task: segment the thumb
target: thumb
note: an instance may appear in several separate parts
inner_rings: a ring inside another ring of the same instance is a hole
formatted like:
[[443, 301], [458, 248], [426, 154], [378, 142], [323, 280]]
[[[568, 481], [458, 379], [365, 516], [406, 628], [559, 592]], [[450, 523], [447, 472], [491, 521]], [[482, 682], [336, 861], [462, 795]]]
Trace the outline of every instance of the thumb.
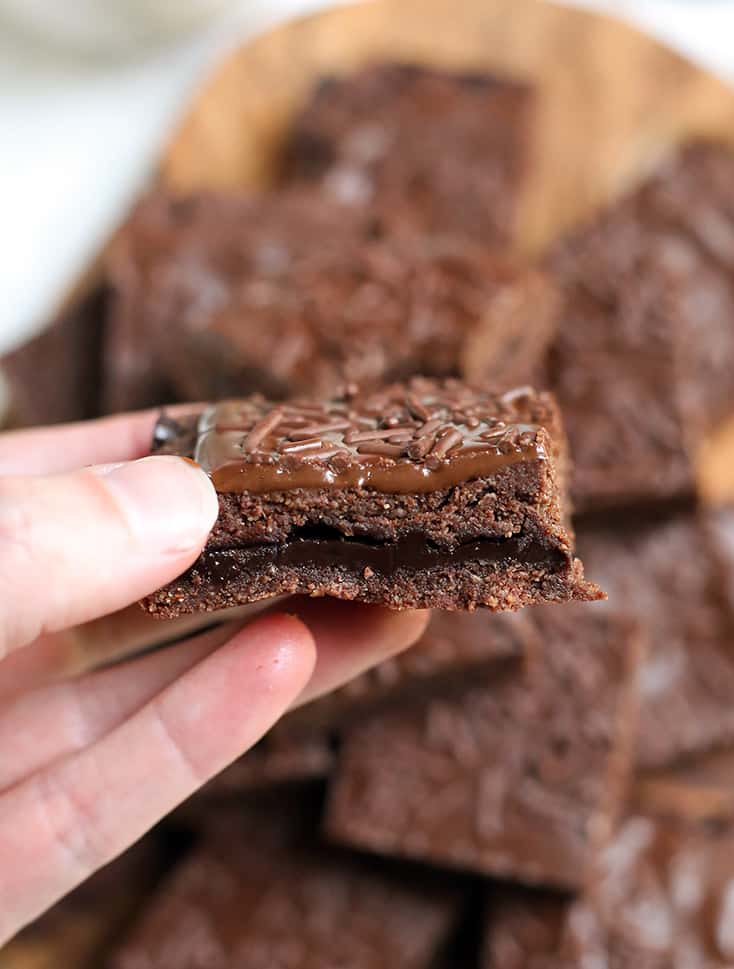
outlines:
[[207, 476], [199, 468], [176, 457], [158, 456], [122, 464], [91, 467], [73, 473], [46, 477], [9, 477], [0, 479], [0, 574], [4, 603], [0, 629], [0, 658], [8, 652], [35, 640], [43, 632], [54, 631], [99, 617], [127, 605], [183, 572], [197, 556], [218, 514], [217, 496]]

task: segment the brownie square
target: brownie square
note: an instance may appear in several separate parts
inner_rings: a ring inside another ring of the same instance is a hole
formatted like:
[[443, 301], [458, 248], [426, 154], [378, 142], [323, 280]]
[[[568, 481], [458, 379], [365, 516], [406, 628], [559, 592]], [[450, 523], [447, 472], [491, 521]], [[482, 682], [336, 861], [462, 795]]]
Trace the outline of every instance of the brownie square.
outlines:
[[583, 969], [592, 965], [614, 969], [667, 969], [684, 966], [699, 969], [727, 969], [734, 956], [732, 881], [734, 877], [734, 835], [731, 828], [718, 829], [673, 824], [643, 815], [628, 818], [612, 842], [601, 855], [594, 878], [582, 898], [575, 901], [530, 894], [510, 894], [489, 910], [481, 969]]
[[242, 809], [240, 817], [219, 819], [217, 837], [211, 838], [174, 872], [109, 964], [111, 969], [202, 969], [206, 967], [244, 967], [258, 969], [370, 969], [374, 966], [399, 966], [408, 969], [426, 969], [457, 916], [461, 897], [455, 886], [403, 875], [318, 844], [311, 829], [312, 813], [308, 803], [291, 808], [273, 803]]
[[538, 610], [542, 647], [536, 654], [486, 673], [471, 675], [460, 689], [442, 691], [347, 730], [331, 784], [326, 816], [327, 833], [340, 842], [384, 854], [402, 856], [529, 883], [571, 888], [579, 886], [599, 839], [609, 832], [624, 793], [631, 759], [639, 641], [635, 629], [589, 606], [570, 606], [562, 610]]
[[[729, 265], [734, 238], [730, 188], [725, 190], [724, 172], [734, 182], [734, 153], [724, 146], [694, 142], [669, 159], [648, 181], [556, 245], [546, 262], [562, 293], [561, 325], [549, 361], [549, 378], [568, 423], [569, 440], [575, 463], [572, 492], [579, 509], [673, 500], [695, 492], [694, 458], [703, 434], [732, 411], [734, 399], [734, 276]], [[712, 166], [718, 178], [708, 178]]]
[[641, 721], [637, 757], [641, 767], [661, 767], [685, 756], [734, 740], [734, 648], [732, 612], [725, 595], [722, 565], [706, 515], [684, 511], [660, 521], [647, 514], [615, 519], [579, 528], [579, 546], [591, 573], [609, 592], [609, 608], [635, 617], [646, 629], [649, 651], [641, 669], [640, 686]]
[[428, 607], [452, 610], [484, 606], [494, 611], [514, 609], [532, 602], [599, 598], [599, 589], [585, 582], [564, 518], [565, 442], [554, 400], [527, 387], [499, 395], [452, 381], [415, 380], [370, 394], [357, 393], [323, 402], [303, 401], [279, 405], [256, 397], [213, 405], [195, 421], [172, 425], [168, 419], [157, 428], [157, 440], [164, 451], [195, 459], [209, 473], [220, 496], [220, 516], [200, 557], [184, 575], [144, 601], [151, 613], [168, 617], [187, 612], [218, 609], [284, 593], [337, 596], [399, 608]]
[[[276, 316], [269, 307], [298, 257], [322, 248], [339, 247], [353, 234], [365, 234], [365, 223], [329, 206], [310, 192], [285, 192], [276, 196], [205, 192], [189, 196], [171, 196], [159, 190], [142, 199], [110, 248], [105, 267], [112, 293], [109, 328], [104, 350], [105, 380], [104, 409], [113, 412], [184, 400], [216, 398], [231, 390], [230, 379], [244, 381], [244, 392], [254, 387], [271, 393], [282, 387], [294, 355], [309, 361], [306, 333], [282, 321], [275, 341], [270, 331]], [[241, 312], [257, 314], [257, 324], [246, 328], [253, 349], [238, 369], [230, 362], [231, 348], [210, 322], [217, 319], [224, 330], [231, 326], [238, 302]], [[288, 313], [285, 301], [280, 306], [281, 316]]]
[[530, 85], [478, 72], [460, 73], [408, 64], [385, 63], [369, 66], [349, 76], [325, 78], [293, 122], [285, 150], [284, 165], [286, 178], [320, 186], [326, 197], [352, 209], [368, 206], [377, 213], [383, 230], [393, 233], [450, 233], [474, 238], [486, 243], [506, 244], [511, 238], [528, 152], [533, 94]]
[[366, 225], [304, 194], [288, 194], [257, 198], [205, 195], [183, 201], [158, 195], [143, 204], [115, 248], [109, 269], [117, 292], [108, 356], [111, 396], [119, 384], [132, 388], [139, 376], [138, 400], [109, 399], [109, 408], [174, 400], [212, 400], [259, 391], [273, 398], [330, 395], [352, 381], [367, 387], [414, 375], [463, 376], [504, 389], [530, 380], [540, 367], [556, 328], [558, 299], [549, 278], [537, 269], [522, 268], [470, 241], [442, 237], [378, 240], [371, 238]]

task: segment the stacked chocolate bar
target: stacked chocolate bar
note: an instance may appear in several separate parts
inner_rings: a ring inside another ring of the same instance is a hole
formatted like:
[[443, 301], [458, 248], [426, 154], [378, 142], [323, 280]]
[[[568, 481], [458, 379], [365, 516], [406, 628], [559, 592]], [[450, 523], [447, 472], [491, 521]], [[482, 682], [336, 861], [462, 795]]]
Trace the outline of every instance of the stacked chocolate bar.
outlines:
[[294, 592], [437, 610], [418, 645], [286, 718], [169, 821], [199, 837], [106, 962], [110, 969], [369, 969], [373, 966], [514, 969], [721, 969], [734, 963], [734, 531], [729, 515], [702, 508], [696, 494], [695, 452], [705, 434], [734, 409], [734, 155], [722, 145], [698, 141], [677, 150], [641, 185], [556, 243], [538, 266], [509, 255], [531, 131], [533, 92], [527, 85], [494, 77], [388, 64], [322, 82], [285, 138], [277, 185], [266, 195], [151, 196], [141, 202], [113, 248], [108, 265], [102, 399], [105, 410], [182, 400], [220, 400], [158, 423], [153, 450], [194, 459], [208, 471], [220, 495], [220, 518], [202, 555], [183, 576], [144, 601], [149, 612], [168, 617]]

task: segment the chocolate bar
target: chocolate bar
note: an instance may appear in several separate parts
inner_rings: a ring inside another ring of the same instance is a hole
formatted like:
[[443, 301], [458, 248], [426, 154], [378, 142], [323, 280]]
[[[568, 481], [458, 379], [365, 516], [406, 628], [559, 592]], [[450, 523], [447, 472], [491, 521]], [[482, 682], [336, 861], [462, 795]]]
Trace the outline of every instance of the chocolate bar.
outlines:
[[322, 402], [300, 401], [280, 405], [255, 397], [211, 406], [194, 421], [173, 427], [168, 419], [156, 432], [160, 450], [192, 458], [209, 474], [220, 495], [220, 515], [202, 554], [184, 575], [143, 602], [149, 612], [169, 618], [185, 612], [219, 609], [285, 593], [327, 595], [381, 604], [394, 608], [515, 609], [532, 602], [600, 598], [600, 590], [585, 581], [563, 515], [565, 456], [563, 433], [553, 399], [526, 387], [498, 395], [451, 381], [416, 380], [372, 393]]
[[[442, 237], [377, 240], [369, 237], [369, 229], [307, 196], [290, 194], [253, 198], [202, 195], [183, 202], [157, 194], [141, 205], [114, 249], [109, 268], [116, 290], [108, 354], [110, 407], [188, 400], [211, 400], [257, 392], [279, 399], [306, 394], [316, 397], [332, 395], [347, 383], [358, 382], [363, 388], [414, 375], [461, 376], [503, 389], [531, 380], [540, 367], [556, 328], [558, 297], [549, 279], [538, 270], [518, 267], [473, 242]], [[123, 387], [137, 399], [124, 400]]]
[[331, 784], [326, 817], [326, 832], [340, 842], [387, 855], [397, 855], [535, 884], [577, 888], [599, 839], [608, 832], [619, 809], [628, 776], [633, 745], [636, 674], [640, 646], [636, 630], [593, 607], [578, 605], [559, 610], [538, 606], [542, 648], [521, 661], [481, 674], [473, 673], [461, 688], [441, 691], [347, 729]]
[[734, 216], [733, 212], [734, 152], [721, 144], [694, 142], [670, 158], [649, 180], [556, 245], [547, 263], [562, 293], [562, 324], [550, 356], [549, 378], [564, 414], [575, 464], [572, 485], [574, 503], [580, 510], [678, 500], [695, 492], [695, 452], [706, 432], [731, 412], [734, 395], [734, 332], [730, 323], [734, 310]]
[[456, 72], [409, 64], [385, 63], [371, 65], [349, 76], [324, 78], [293, 122], [284, 151], [285, 176], [292, 181], [319, 186], [325, 198], [353, 210], [367, 207], [377, 213], [382, 230], [389, 233], [453, 234], [503, 246], [511, 239], [525, 170], [534, 93], [528, 84], [479, 72]]
[[709, 517], [693, 512], [682, 511], [663, 519], [645, 512], [625, 519], [618, 515], [605, 521], [579, 528], [579, 545], [590, 572], [609, 593], [609, 607], [635, 617], [647, 630], [649, 649], [641, 671], [640, 688], [641, 720], [637, 758], [641, 767], [663, 767], [676, 760], [734, 740], [734, 653], [731, 646], [734, 629], [734, 614], [724, 592], [724, 572]]
[[589, 966], [652, 969], [688, 966], [703, 969], [727, 969], [734, 957], [734, 915], [732, 885], [734, 881], [734, 835], [731, 830], [676, 825], [643, 815], [628, 818], [601, 857], [587, 890], [578, 901], [531, 894], [509, 894], [489, 909], [481, 969], [525, 969], [530, 966], [546, 969], [582, 969]]
[[448, 881], [405, 876], [318, 844], [311, 829], [313, 813], [307, 799], [290, 808], [273, 803], [242, 809], [236, 817], [221, 817], [203, 846], [174, 872], [110, 962], [111, 969], [198, 969], [205, 966], [246, 966], [250, 969], [270, 969], [281, 966], [293, 969], [373, 965], [426, 969], [458, 915], [462, 892]]

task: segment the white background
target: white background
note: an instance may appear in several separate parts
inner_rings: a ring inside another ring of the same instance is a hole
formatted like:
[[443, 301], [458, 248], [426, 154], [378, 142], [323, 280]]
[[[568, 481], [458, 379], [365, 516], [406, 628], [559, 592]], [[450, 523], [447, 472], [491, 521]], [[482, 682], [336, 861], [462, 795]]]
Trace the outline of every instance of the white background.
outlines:
[[[71, 284], [121, 218], [153, 166], [158, 149], [197, 82], [220, 53], [253, 33], [289, 16], [329, 5], [327, 0], [127, 0], [139, 19], [110, 26], [126, 3], [121, 0], [0, 0], [0, 353], [40, 328]], [[611, 11], [634, 22], [734, 82], [734, 0], [577, 0], [577, 5]], [[179, 17], [183, 7], [207, 4], [226, 6], [225, 14], [188, 35], [140, 44], [139, 35], [150, 37], [150, 21], [143, 26], [140, 17], [157, 7], [169, 16]], [[27, 22], [18, 27], [18, 10]], [[53, 14], [65, 13], [57, 25]], [[78, 7], [78, 22], [69, 13]]]

